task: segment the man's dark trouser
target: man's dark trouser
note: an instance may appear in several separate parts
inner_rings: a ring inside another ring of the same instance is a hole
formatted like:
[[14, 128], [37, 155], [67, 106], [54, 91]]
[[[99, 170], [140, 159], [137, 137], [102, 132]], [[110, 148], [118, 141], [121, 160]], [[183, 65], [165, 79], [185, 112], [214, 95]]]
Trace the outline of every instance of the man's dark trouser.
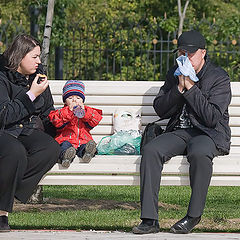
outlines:
[[206, 200], [206, 198], [212, 174], [212, 159], [219, 153], [212, 139], [199, 130], [191, 128], [189, 129], [182, 129], [160, 135], [149, 143], [144, 148], [144, 153], [142, 157], [140, 169], [140, 180], [141, 218], [158, 219], [158, 197], [160, 185], [161, 175], [164, 163], [173, 157], [179, 155], [186, 155], [189, 163], [190, 163], [189, 173], [190, 179], [190, 184], [192, 191], [187, 214], [192, 217], [198, 217], [202, 215]]

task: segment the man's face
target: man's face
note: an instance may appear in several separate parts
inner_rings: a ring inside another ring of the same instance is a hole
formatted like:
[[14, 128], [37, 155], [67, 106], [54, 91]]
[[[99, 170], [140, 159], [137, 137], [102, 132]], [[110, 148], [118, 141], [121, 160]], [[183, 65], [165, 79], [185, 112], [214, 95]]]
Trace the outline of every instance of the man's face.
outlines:
[[[187, 51], [187, 55], [196, 73], [198, 73], [201, 69], [204, 64], [205, 61], [204, 58], [206, 54], [206, 50], [204, 49], [198, 49], [197, 51], [193, 53], [188, 52]], [[186, 53], [186, 51], [182, 50], [179, 50], [179, 56], [181, 55], [185, 55]]]

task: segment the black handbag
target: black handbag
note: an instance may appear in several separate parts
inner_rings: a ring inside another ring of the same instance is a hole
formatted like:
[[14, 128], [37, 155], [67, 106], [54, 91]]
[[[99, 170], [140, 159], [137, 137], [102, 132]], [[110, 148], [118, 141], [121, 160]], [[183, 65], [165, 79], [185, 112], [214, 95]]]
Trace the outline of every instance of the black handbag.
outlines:
[[164, 132], [164, 130], [161, 126], [159, 122], [161, 121], [160, 119], [151, 123], [148, 123], [143, 132], [140, 145], [140, 153], [143, 154], [143, 147], [149, 142]]

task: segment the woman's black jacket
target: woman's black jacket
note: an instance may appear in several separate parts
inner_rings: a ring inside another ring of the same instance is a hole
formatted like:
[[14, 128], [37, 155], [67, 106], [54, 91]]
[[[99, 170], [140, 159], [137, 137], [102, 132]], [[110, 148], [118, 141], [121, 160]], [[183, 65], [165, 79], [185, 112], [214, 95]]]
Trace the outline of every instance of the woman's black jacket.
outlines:
[[199, 81], [189, 90], [182, 94], [178, 89], [178, 79], [174, 75], [174, 71], [176, 70], [177, 66], [170, 69], [167, 75], [166, 80], [155, 99], [153, 105], [156, 112], [161, 119], [170, 119], [167, 126], [166, 131], [173, 131], [174, 128], [178, 120], [182, 110], [183, 104], [186, 103], [186, 109], [189, 115], [189, 117], [193, 126], [201, 130], [206, 134], [213, 139], [221, 155], [229, 154], [231, 133], [229, 125], [229, 118], [228, 107], [231, 101], [231, 95], [230, 80], [228, 74], [223, 69], [212, 64], [206, 56], [205, 64], [197, 75]]
[[[54, 133], [54, 128], [49, 121], [47, 117], [50, 111], [54, 109], [52, 96], [49, 87], [40, 95], [32, 102], [26, 93], [30, 88], [31, 84], [37, 73], [44, 73], [41, 64], [35, 74], [30, 75], [28, 80], [22, 75], [16, 71], [11, 71], [6, 67], [6, 62], [3, 56], [0, 54], [0, 111], [5, 108], [6, 120], [4, 124], [4, 131], [16, 137], [17, 137], [21, 134], [28, 135], [35, 129], [43, 129], [47, 132], [53, 136], [55, 132]], [[0, 119], [2, 124], [3, 119]], [[1, 116], [3, 118], [2, 113]]]

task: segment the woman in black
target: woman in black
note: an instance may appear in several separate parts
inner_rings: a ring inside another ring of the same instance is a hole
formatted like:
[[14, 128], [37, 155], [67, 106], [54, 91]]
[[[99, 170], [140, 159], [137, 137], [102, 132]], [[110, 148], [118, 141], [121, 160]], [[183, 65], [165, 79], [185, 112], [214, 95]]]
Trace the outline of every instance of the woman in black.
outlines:
[[14, 197], [24, 203], [26, 203], [44, 174], [56, 163], [59, 155], [59, 145], [47, 132], [52, 129], [47, 117], [50, 111], [53, 110], [53, 101], [48, 84], [47, 76], [41, 74], [43, 71], [40, 60], [41, 47], [38, 41], [29, 35], [21, 34], [16, 37], [12, 43], [0, 57], [0, 105], [1, 117], [0, 121], [1, 127], [5, 129], [0, 132], [0, 227], [0, 231], [11, 231], [8, 222], [8, 213], [12, 211]]

